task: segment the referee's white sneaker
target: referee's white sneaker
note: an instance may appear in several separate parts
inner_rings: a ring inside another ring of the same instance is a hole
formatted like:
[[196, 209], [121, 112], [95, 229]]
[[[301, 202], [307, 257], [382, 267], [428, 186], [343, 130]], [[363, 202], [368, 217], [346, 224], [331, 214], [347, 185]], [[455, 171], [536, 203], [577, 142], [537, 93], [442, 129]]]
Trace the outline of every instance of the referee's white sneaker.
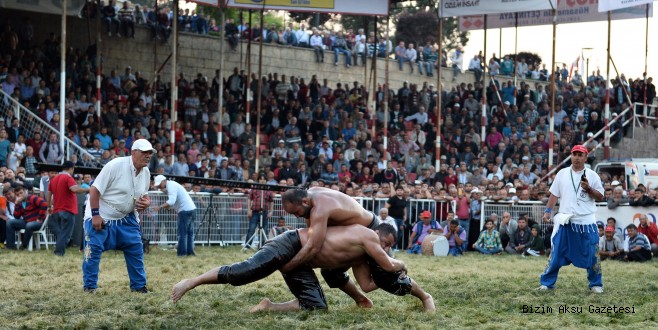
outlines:
[[550, 291], [554, 289], [552, 288], [550, 288], [544, 285], [542, 285], [534, 290], [539, 291]]
[[590, 290], [594, 293], [600, 294], [604, 292], [603, 289], [603, 287], [599, 286], [592, 286]]

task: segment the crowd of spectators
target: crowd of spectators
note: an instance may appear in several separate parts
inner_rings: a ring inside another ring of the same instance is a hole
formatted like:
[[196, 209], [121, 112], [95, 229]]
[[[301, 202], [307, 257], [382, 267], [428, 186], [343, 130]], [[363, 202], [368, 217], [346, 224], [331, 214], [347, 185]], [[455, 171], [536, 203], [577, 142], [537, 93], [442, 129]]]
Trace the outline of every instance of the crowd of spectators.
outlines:
[[[545, 200], [551, 178], [541, 181], [548, 173], [548, 122], [550, 91], [539, 79], [532, 90], [527, 82], [515, 87], [511, 80], [495, 89], [492, 83], [485, 88], [480, 81], [459, 84], [449, 90], [440, 89], [443, 103], [437, 104], [437, 88], [431, 84], [416, 85], [407, 83], [387, 91], [381, 86], [375, 91], [376, 109], [374, 115], [367, 110], [368, 90], [359, 82], [331, 82], [309, 73], [309, 77], [290, 77], [273, 72], [258, 78], [253, 72], [248, 86], [246, 73], [236, 68], [226, 77], [220, 77], [217, 70], [211, 80], [201, 72], [192, 78], [181, 72], [174, 86], [178, 89], [178, 121], [173, 123], [169, 97], [171, 84], [158, 79], [156, 83], [150, 82], [127, 63], [123, 71], [109, 70], [102, 78], [100, 118], [96, 111], [95, 51], [69, 49], [66, 56], [67, 70], [66, 95], [59, 95], [59, 37], [53, 33], [42, 43], [33, 43], [29, 33], [5, 23], [0, 38], [0, 83], [3, 90], [52, 126], [52, 130], [25, 131], [9, 107], [2, 113], [0, 135], [0, 165], [13, 173], [29, 177], [38, 175], [35, 162], [59, 163], [65, 154], [58, 142], [59, 118], [64, 115], [66, 135], [88, 153], [68, 159], [80, 166], [102, 166], [115, 157], [128, 155], [132, 142], [143, 137], [150, 140], [157, 151], [149, 167], [153, 173], [255, 182], [261, 173], [271, 183], [300, 186], [321, 185], [340, 190], [351, 196], [390, 198], [399, 193], [399, 197], [455, 201], [454, 219], [467, 231], [471, 220], [476, 218], [480, 199], [522, 201]], [[581, 144], [602, 127], [603, 80], [595, 76], [586, 87], [575, 88], [571, 82], [558, 85], [556, 99], [554, 157], [558, 162], [568, 156], [572, 145]], [[317, 61], [324, 60], [324, 49], [334, 49], [336, 55], [345, 52], [349, 66], [352, 53], [335, 50], [337, 40], [350, 49], [359, 44], [392, 46], [373, 34], [366, 37], [360, 29], [356, 34], [313, 30], [309, 34], [302, 23], [297, 30], [291, 25], [276, 40], [293, 46], [313, 48], [313, 38], [323, 34], [321, 51], [316, 48]], [[616, 114], [641, 95], [643, 79], [627, 80], [623, 76], [615, 81], [611, 97], [612, 111]], [[274, 38], [263, 28], [236, 25], [229, 19], [225, 28], [229, 42], [240, 42], [246, 38]], [[623, 194], [641, 199], [642, 206], [655, 204], [656, 189], [638, 189]], [[438, 106], [441, 114], [441, 167], [434, 168]], [[622, 176], [603, 176], [607, 198], [615, 199], [613, 181], [622, 187], [626, 184]], [[480, 135], [480, 97], [487, 93], [487, 134]], [[246, 106], [248, 90], [255, 96], [249, 113]], [[436, 214], [437, 219], [449, 219], [447, 209]], [[176, 142], [172, 148], [169, 142], [172, 123]], [[189, 21], [191, 31], [199, 25], [199, 18]], [[263, 112], [256, 111], [257, 98], [262, 98]], [[619, 139], [624, 132], [620, 125], [613, 125]], [[59, 109], [59, 97], [66, 97], [65, 109]], [[222, 79], [225, 90], [220, 101], [218, 90]], [[368, 46], [368, 57], [380, 49]], [[431, 74], [431, 65], [418, 70]], [[586, 144], [591, 150], [597, 144], [595, 140]], [[163, 7], [160, 13], [169, 16], [168, 7]], [[132, 37], [133, 30], [125, 30], [124, 35]], [[222, 131], [221, 145], [218, 136], [218, 125]], [[260, 136], [255, 135], [258, 121]], [[389, 104], [384, 106], [386, 91]], [[258, 94], [259, 78], [263, 84]], [[384, 131], [389, 141], [384, 145]]]

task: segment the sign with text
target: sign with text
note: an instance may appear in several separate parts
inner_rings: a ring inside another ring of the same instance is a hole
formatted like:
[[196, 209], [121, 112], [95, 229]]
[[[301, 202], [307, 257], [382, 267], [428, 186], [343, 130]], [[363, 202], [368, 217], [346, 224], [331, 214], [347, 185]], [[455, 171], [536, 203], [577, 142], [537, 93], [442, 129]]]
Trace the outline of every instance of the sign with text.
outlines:
[[625, 8], [641, 5], [651, 4], [654, 0], [598, 0], [598, 12], [605, 12]]
[[[607, 12], [598, 12], [598, 3], [589, 1], [580, 5], [578, 1], [563, 1], [559, 1], [557, 23], [560, 24], [589, 22], [598, 21], [607, 21]], [[525, 26], [548, 25], [552, 24], [553, 18], [553, 10], [534, 10], [532, 11], [518, 12], [518, 26]], [[494, 15], [487, 15], [487, 28], [506, 28], [515, 27], [515, 12], [508, 12]], [[644, 18], [646, 17], [646, 6], [642, 5], [612, 11], [611, 18], [614, 20]], [[484, 15], [477, 15], [475, 16], [464, 16], [459, 18], [459, 30], [464, 31], [484, 29]], [[653, 5], [650, 5], [649, 16], [652, 17]]]
[[[49, 14], [62, 15], [62, 10], [61, 1], [28, 0], [0, 0], [0, 8], [6, 8], [18, 10], [43, 13]], [[67, 16], [80, 16], [83, 8], [87, 0], [67, 0]]]
[[372, 0], [364, 1], [342, 0], [228, 0], [228, 6], [239, 8], [259, 10], [274, 10], [293, 11], [312, 12], [335, 13], [358, 15], [379, 16], [388, 16], [389, 12], [389, 0]]
[[509, 12], [516, 12], [534, 10], [542, 10], [551, 9], [551, 2], [555, 3], [556, 0], [483, 0], [444, 0], [440, 2], [439, 15], [443, 17], [477, 15], [491, 14]]
[[221, 0], [188, 0], [189, 2], [193, 2], [198, 4], [200, 5], [216, 7], [219, 7], [219, 4]]

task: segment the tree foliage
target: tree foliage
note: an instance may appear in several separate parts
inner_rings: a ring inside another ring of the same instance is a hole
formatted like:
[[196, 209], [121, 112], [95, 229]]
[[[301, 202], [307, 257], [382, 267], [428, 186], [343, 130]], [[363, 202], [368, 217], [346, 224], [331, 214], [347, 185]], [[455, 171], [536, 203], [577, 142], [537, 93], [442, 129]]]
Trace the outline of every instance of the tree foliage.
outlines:
[[[310, 26], [316, 26], [316, 13], [296, 12], [288, 12], [290, 19], [298, 23], [306, 23]], [[319, 13], [319, 26], [324, 26], [326, 23], [334, 18], [333, 15], [325, 13]]]
[[[542, 59], [539, 55], [535, 53], [525, 52], [519, 52], [516, 56], [516, 61], [520, 61], [521, 59], [525, 59], [525, 63], [530, 64], [536, 64], [537, 66], [541, 65], [542, 61]], [[507, 54], [507, 55], [510, 59], [514, 60], [515, 56], [515, 54]]]
[[[412, 42], [417, 45], [427, 43], [436, 44], [438, 40], [438, 14], [433, 10], [423, 10], [421, 11], [401, 13], [396, 19], [396, 27], [395, 38], [397, 42], [402, 41], [408, 43]], [[456, 18], [444, 18], [441, 41], [444, 48], [451, 49], [465, 45], [468, 41], [468, 33], [458, 31], [458, 22]]]

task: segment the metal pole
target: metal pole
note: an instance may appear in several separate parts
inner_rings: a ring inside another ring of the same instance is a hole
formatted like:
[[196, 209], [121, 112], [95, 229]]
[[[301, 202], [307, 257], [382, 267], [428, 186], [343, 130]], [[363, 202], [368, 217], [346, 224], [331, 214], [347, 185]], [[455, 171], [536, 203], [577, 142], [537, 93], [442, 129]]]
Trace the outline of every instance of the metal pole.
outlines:
[[158, 80], [157, 61], [157, 46], [158, 40], [159, 22], [158, 18], [159, 14], [158, 1], [156, 0], [154, 6], [155, 19], [153, 43], [153, 70], [154, 70], [152, 94], [154, 99], [154, 105], [157, 104], [157, 92], [156, 88]]
[[172, 40], [172, 59], [171, 82], [171, 105], [170, 107], [172, 116], [171, 119], [171, 133], [170, 140], [172, 155], [172, 163], [176, 161], [175, 138], [175, 125], [178, 119], [178, 97], [177, 74], [177, 61], [178, 25], [177, 23], [178, 19], [178, 0], [175, 0], [174, 3], [172, 29], [173, 33]]
[[551, 75], [551, 107], [549, 119], [549, 143], [548, 162], [549, 170], [553, 167], [554, 157], [554, 139], [555, 123], [554, 119], [556, 94], [556, 81], [554, 69], [555, 65], [556, 51], [555, 53], [556, 45], [556, 38], [557, 16], [557, 10], [554, 6], [553, 11], [553, 20], [552, 43], [552, 59], [551, 66], [552, 70]]
[[[66, 93], [66, 30], [67, 17], [66, 19], [67, 11], [67, 1], [63, 0], [62, 3], [61, 30], [61, 45], [60, 54], [61, 58], [60, 67], [60, 89], [59, 93], [60, 113], [59, 128], [60, 132], [60, 150], [65, 150], [64, 146], [65, 130], [65, 119], [66, 113], [65, 109]], [[62, 165], [66, 157], [62, 157], [60, 161]]]
[[[377, 23], [379, 17], [375, 16], [374, 24], [375, 38], [372, 42], [374, 43], [374, 48], [372, 61], [373, 75], [373, 81], [372, 100], [371, 109], [372, 132], [371, 139], [375, 139], [376, 129], [376, 120], [377, 98], [377, 55], [377, 50], [376, 52], [377, 42], [376, 38], [377, 34]], [[366, 43], [365, 55], [366, 53], [366, 59], [368, 56], [368, 49]], [[367, 32], [363, 35], [367, 38]], [[367, 63], [367, 60], [364, 62]]]
[[258, 83], [257, 108], [256, 138], [256, 153], [255, 170], [258, 174], [259, 170], [260, 139], [261, 138], [260, 134], [262, 99], [261, 95], [262, 93], [262, 85], [263, 81], [262, 76], [262, 63], [263, 41], [262, 32], [264, 20], [264, 10], [261, 10], [260, 21], [259, 25], [261, 29], [259, 39], [259, 46], [258, 69]]
[[[382, 110], [384, 114], [383, 140], [385, 150], [387, 149], [388, 133], [388, 124], [389, 110], [388, 106], [389, 98], [389, 50], [389, 37], [390, 16], [387, 16], [386, 23], [386, 31], [385, 54], [385, 69], [384, 100]], [[386, 155], [383, 155], [384, 164], [385, 166], [387, 162]]]
[[[483, 67], [482, 86], [481, 111], [481, 147], [484, 147], [486, 143], [486, 130], [487, 121], [486, 86], [485, 82], [486, 80], [486, 62]], [[483, 61], [486, 61], [486, 56], [487, 34], [487, 21], [488, 15], [484, 15], [484, 40]]]
[[502, 52], [502, 28], [500, 28], [499, 31], [499, 52], [498, 57], [499, 55], [499, 60], [502, 60], [503, 57]]
[[218, 143], [220, 150], [220, 155], [223, 141], [222, 125], [223, 109], [223, 95], [224, 91], [223, 76], [224, 58], [225, 60], [224, 47], [225, 42], [226, 44], [225, 18], [225, 14], [226, 8], [223, 0], [220, 9], [220, 57], [218, 77], [219, 77], [218, 92], [218, 116], [219, 116], [217, 125], [218, 127]]
[[99, 1], [97, 3], [96, 17], [97, 41], [96, 45], [97, 49], [96, 50], [96, 99], [97, 97], [95, 108], [97, 116], [100, 123], [101, 117], [101, 102], [102, 98], [101, 89], [102, 58], [101, 47], [102, 41], [101, 20], [101, 16], [100, 11], [102, 3], [103, 2]]
[[[240, 35], [239, 39], [240, 43], [240, 54], [239, 67], [241, 71], [243, 68], [243, 61], [242, 57], [243, 53], [243, 44], [242, 40], [243, 32], [245, 31], [238, 31]], [[239, 16], [240, 22], [240, 23], [244, 28], [245, 24], [244, 23], [243, 10], [240, 10]]]
[[436, 134], [435, 147], [435, 170], [437, 173], [440, 169], [441, 139], [441, 127], [442, 105], [442, 85], [441, 81], [442, 65], [442, 29], [443, 19], [439, 13], [438, 20], [438, 28], [437, 51], [437, 84], [436, 119], [437, 117], [436, 124], [437, 130]]
[[[517, 83], [517, 65], [518, 43], [518, 13], [515, 13], [515, 36], [514, 57], [514, 64], [513, 62], [514, 68], [513, 70], [514, 74], [514, 94], [513, 105], [516, 105], [517, 101], [517, 90], [518, 92]], [[554, 14], [554, 22], [555, 20], [555, 15], [557, 14]], [[552, 24], [556, 24], [555, 22]]]
[[[247, 72], [246, 87], [245, 85], [246, 92], [245, 99], [246, 103], [245, 107], [246, 111], [246, 124], [250, 123], [251, 88], [250, 87], [251, 65], [251, 42], [253, 37], [252, 35], [253, 31], [252, 20], [252, 11], [250, 8], [248, 17], [249, 17], [250, 30], [248, 34], [247, 48], [246, 52], [247, 60]], [[260, 77], [257, 78], [260, 80]]]
[[644, 85], [643, 108], [643, 116], [644, 114], [643, 120], [644, 126], [646, 126], [648, 111], [647, 96], [647, 92], [648, 62], [647, 64], [648, 58], [648, 45], [649, 35], [648, 37], [649, 31], [649, 16], [650, 4], [646, 4], [646, 16], [645, 39], [645, 61], [644, 74], [643, 79], [644, 77]]
[[610, 129], [609, 125], [610, 113], [610, 88], [609, 84], [610, 78], [610, 59], [611, 19], [611, 13], [612, 12], [608, 11], [608, 31], [607, 46], [606, 69], [606, 99], [605, 103], [604, 126], [606, 129], [605, 133], [604, 146], [604, 158], [609, 160], [610, 156]]

